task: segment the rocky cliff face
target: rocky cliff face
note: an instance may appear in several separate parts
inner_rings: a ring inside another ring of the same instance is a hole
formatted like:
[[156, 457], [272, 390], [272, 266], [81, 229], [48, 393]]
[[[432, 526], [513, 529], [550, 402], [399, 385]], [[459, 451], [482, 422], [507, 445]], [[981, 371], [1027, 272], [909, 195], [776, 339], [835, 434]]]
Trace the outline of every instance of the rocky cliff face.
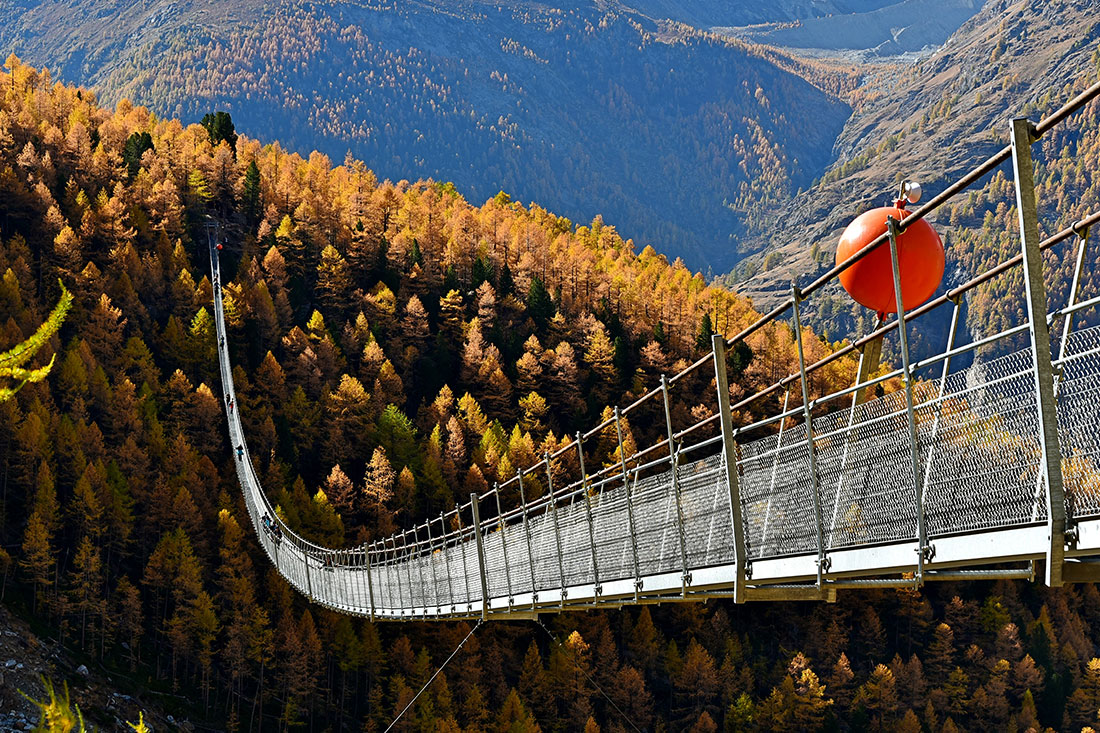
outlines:
[[39, 637], [28, 623], [0, 604], [0, 733], [31, 731], [39, 721], [40, 712], [31, 699], [42, 701], [47, 699], [44, 681], [50, 681], [60, 695], [68, 684], [71, 702], [79, 708], [90, 728], [107, 731], [127, 731], [126, 721], [137, 721], [140, 713], [151, 731], [174, 730], [194, 730], [190, 723], [165, 711], [165, 705], [178, 708], [184, 700], [174, 695], [165, 695], [165, 700], [157, 700], [158, 694], [147, 690], [138, 692], [136, 682], [125, 675], [93, 664], [91, 669], [71, 651], [52, 640]]

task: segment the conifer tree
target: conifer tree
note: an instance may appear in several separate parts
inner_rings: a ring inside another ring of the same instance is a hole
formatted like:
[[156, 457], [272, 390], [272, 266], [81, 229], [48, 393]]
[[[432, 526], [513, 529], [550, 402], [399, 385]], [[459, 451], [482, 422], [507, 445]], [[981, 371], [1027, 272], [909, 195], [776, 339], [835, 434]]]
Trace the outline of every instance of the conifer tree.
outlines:
[[155, 150], [150, 133], [144, 131], [132, 133], [127, 139], [122, 154], [123, 161], [126, 166], [128, 179], [132, 179], [137, 175], [141, 165], [141, 160], [144, 153], [149, 150]]
[[126, 644], [131, 672], [135, 669], [140, 659], [140, 644], [144, 621], [140, 593], [127, 576], [123, 575], [119, 577], [113, 601], [113, 607], [118, 623], [118, 632], [122, 641]]
[[32, 612], [37, 613], [38, 604], [46, 599], [46, 591], [52, 584], [54, 561], [54, 551], [52, 547], [52, 539], [46, 523], [38, 513], [34, 512], [30, 516], [23, 536], [21, 565], [32, 585]]
[[208, 113], [203, 116], [200, 124], [206, 129], [211, 145], [217, 146], [219, 142], [225, 141], [231, 148], [235, 148], [238, 138], [230, 113], [223, 111], [219, 111], [212, 113]]
[[860, 686], [853, 701], [853, 706], [864, 708], [868, 713], [872, 726], [877, 730], [884, 730], [889, 728], [892, 719], [898, 707], [898, 701], [894, 676], [888, 667], [882, 663], [875, 667], [866, 683]]
[[248, 224], [254, 226], [258, 221], [262, 213], [261, 184], [260, 172], [254, 158], [246, 168], [242, 190], [242, 211]]
[[683, 659], [682, 668], [673, 676], [674, 694], [674, 720], [689, 726], [705, 712], [718, 714], [717, 699], [719, 684], [716, 666], [712, 657], [695, 639], [691, 639]]
[[101, 561], [99, 551], [86, 534], [79, 543], [73, 562], [73, 567], [70, 578], [68, 607], [78, 616], [80, 628], [80, 643], [82, 649], [86, 648], [86, 639], [89, 622], [94, 624], [97, 619], [101, 619], [104, 611], [104, 601], [101, 592], [103, 582]]
[[697, 352], [705, 352], [710, 350], [711, 346], [711, 341], [714, 331], [710, 315], [709, 313], [704, 313], [701, 319], [695, 342]]

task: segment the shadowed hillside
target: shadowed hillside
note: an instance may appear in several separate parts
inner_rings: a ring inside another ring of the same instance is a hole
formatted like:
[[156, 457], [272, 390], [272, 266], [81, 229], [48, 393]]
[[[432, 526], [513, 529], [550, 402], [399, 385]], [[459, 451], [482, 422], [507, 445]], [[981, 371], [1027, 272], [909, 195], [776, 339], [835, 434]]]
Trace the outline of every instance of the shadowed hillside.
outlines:
[[832, 143], [848, 114], [847, 106], [750, 48], [681, 26], [669, 26], [615, 5], [589, 4], [566, 10], [529, 3], [500, 5], [469, 0], [441, 5], [327, 0], [321, 3], [226, 4], [197, 0], [149, 5], [50, 2], [22, 11], [15, 22], [0, 27], [0, 48], [17, 50], [27, 61], [55, 69], [64, 80], [95, 84], [111, 104], [124, 96], [165, 115], [195, 121], [212, 108], [230, 110], [239, 128], [303, 153], [316, 148], [339, 160], [349, 149], [385, 178], [428, 177], [450, 181], [475, 201], [504, 190], [521, 201], [535, 200], [578, 221], [600, 214], [619, 223], [627, 235], [702, 270], [724, 271], [737, 262], [736, 235], [771, 207], [807, 185], [825, 169]]

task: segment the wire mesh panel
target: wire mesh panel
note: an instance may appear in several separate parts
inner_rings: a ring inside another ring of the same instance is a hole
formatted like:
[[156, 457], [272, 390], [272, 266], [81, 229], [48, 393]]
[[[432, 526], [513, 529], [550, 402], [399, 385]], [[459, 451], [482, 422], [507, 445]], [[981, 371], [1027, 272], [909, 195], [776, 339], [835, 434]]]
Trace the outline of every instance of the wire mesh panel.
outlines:
[[[509, 592], [502, 539], [503, 535], [496, 526], [483, 533], [483, 544], [488, 590], [490, 597], [506, 597]], [[513, 560], [509, 555], [508, 560]]]
[[[739, 479], [746, 529], [745, 533], [748, 556], [754, 558], [777, 554], [776, 528], [779, 523], [778, 518], [784, 515], [786, 491], [776, 491], [777, 486], [790, 486], [790, 480], [785, 477], [784, 470], [790, 467], [782, 459], [792, 447], [805, 442], [804, 433], [793, 433], [788, 429], [742, 446], [739, 464]], [[806, 499], [813, 501], [807, 494]]]
[[[598, 539], [597, 546], [597, 561], [599, 565], [601, 581], [626, 579], [634, 577], [633, 558], [633, 545], [630, 532], [630, 525], [626, 502], [627, 494], [621, 477], [615, 477], [605, 482], [592, 499], [593, 520], [595, 534]], [[640, 508], [641, 504], [635, 502], [635, 509]]]
[[1066, 347], [1066, 360], [1058, 387], [1058, 416], [1063, 475], [1066, 495], [1068, 516], [1075, 519], [1100, 514], [1100, 357], [1100, 327], [1094, 327], [1071, 334]]
[[642, 574], [655, 574], [682, 570], [680, 535], [681, 529], [675, 499], [671, 470], [641, 480], [632, 493], [635, 498], [635, 517], [637, 530], [639, 563]]
[[687, 558], [689, 567], [702, 567], [715, 564], [732, 562], [734, 555], [730, 507], [730, 493], [725, 477], [725, 466], [723, 457], [718, 455], [681, 466], [679, 474], [684, 512]]
[[1031, 351], [1027, 349], [992, 361], [978, 363], [947, 378], [942, 405], [923, 406], [922, 416], [941, 414], [927, 478], [926, 501], [929, 532], [942, 534], [1018, 525], [1046, 519], [1045, 500], [1035, 495], [1041, 457]]
[[[909, 429], [905, 392], [896, 392], [882, 398], [864, 403], [855, 407], [853, 424], [848, 428], [849, 410], [843, 410], [815, 420], [815, 430], [823, 436], [817, 441], [818, 459], [823, 495], [823, 517], [829, 517], [825, 532], [826, 547], [833, 548], [912, 538], [917, 532], [916, 494], [912, 466], [912, 439]], [[925, 449], [918, 410], [918, 456], [922, 456]], [[914, 399], [918, 403], [930, 390], [921, 384], [914, 391]]]
[[536, 591], [542, 591], [561, 587], [558, 559], [558, 534], [555, 529], [553, 512], [558, 510], [550, 510], [529, 518], [529, 524], [532, 536], [532, 548], [535, 563]]
[[741, 446], [740, 471], [743, 509], [748, 518], [747, 542], [750, 557], [779, 556], [816, 550], [817, 542], [809, 454], [804, 423], [784, 429], [781, 445], [777, 445], [777, 436], [769, 436]]
[[595, 582], [592, 570], [592, 555], [590, 538], [583, 498], [576, 497], [558, 508], [561, 538], [562, 560], [565, 576], [565, 586]]

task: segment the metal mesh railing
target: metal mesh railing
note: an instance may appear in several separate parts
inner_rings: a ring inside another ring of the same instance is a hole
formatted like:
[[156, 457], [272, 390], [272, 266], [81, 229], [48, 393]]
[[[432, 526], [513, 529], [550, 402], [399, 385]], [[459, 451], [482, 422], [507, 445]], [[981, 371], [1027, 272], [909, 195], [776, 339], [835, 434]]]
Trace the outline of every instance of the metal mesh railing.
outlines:
[[1068, 341], [1062, 375], [1058, 382], [1058, 417], [1063, 473], [1066, 486], [1067, 510], [1075, 518], [1100, 515], [1100, 401], [1100, 328], [1092, 328], [1071, 334]]
[[[1027, 348], [1007, 354], [996, 351], [1028, 328], [1023, 325], [944, 351], [910, 367], [910, 375], [943, 363], [941, 379], [907, 380], [905, 370], [894, 370], [802, 404], [798, 394], [811, 373], [854, 351], [849, 345], [731, 406], [742, 414], [765, 397], [785, 394], [783, 413], [734, 429], [725, 381], [725, 341], [716, 337], [714, 351], [564, 447], [490, 491], [438, 517], [364, 547], [336, 551], [313, 544], [288, 528], [267, 500], [251, 462], [239, 415], [227, 351], [220, 287], [215, 287], [214, 309], [231, 444], [249, 515], [265, 553], [293, 586], [316, 602], [340, 611], [380, 617], [464, 616], [637, 600], [644, 596], [695, 593], [692, 576], [712, 568], [723, 571], [701, 594], [744, 586], [755, 562], [817, 556], [817, 585], [824, 583], [830, 554], [848, 550], [915, 543], [917, 583], [934, 539], [1048, 524], [1057, 530], [1063, 507], [1048, 498], [1049, 463], [1044, 463], [1040, 378], [1043, 368], [1057, 367], [1051, 418], [1057, 425], [1058, 468], [1065, 487], [1065, 516], [1071, 521], [1100, 515], [1100, 327], [1072, 331], [1056, 357]], [[707, 362], [715, 364], [714, 404], [699, 405], [693, 392], [692, 413], [710, 415], [676, 431], [670, 391], [699, 389]], [[662, 401], [668, 436], [624, 459], [623, 420], [632, 415], [659, 422]], [[1018, 255], [904, 317], [906, 322], [954, 299], [968, 290], [1027, 260]], [[585, 440], [610, 435], [617, 439], [618, 457], [599, 470], [585, 471]], [[790, 308], [798, 325], [797, 303], [824, 281], [820, 279], [729, 341], [730, 345], [775, 322]], [[1043, 242], [1029, 244], [1037, 253], [1072, 239], [1100, 220], [1095, 214]], [[1069, 290], [1071, 304], [1050, 314], [1052, 322], [1100, 302], [1077, 300], [1080, 265]], [[865, 393], [899, 376], [909, 388], [866, 401]], [[527, 502], [523, 483], [533, 478], [553, 491]], [[978, 359], [968, 368], [952, 372], [950, 359], [968, 351]], [[522, 499], [520, 507], [502, 510], [501, 491], [508, 487]], [[858, 342], [862, 345], [900, 329], [894, 320]], [[945, 191], [904, 221], [915, 220], [947, 199]], [[976, 170], [987, 172], [1008, 155], [1003, 150]], [[212, 276], [219, 285], [218, 255], [211, 241]], [[1077, 107], [1100, 92], [1099, 84], [1073, 102]], [[848, 263], [887, 241], [884, 235]], [[1077, 249], [1079, 262], [1086, 262], [1084, 240]], [[770, 579], [752, 575], [754, 584]]]

